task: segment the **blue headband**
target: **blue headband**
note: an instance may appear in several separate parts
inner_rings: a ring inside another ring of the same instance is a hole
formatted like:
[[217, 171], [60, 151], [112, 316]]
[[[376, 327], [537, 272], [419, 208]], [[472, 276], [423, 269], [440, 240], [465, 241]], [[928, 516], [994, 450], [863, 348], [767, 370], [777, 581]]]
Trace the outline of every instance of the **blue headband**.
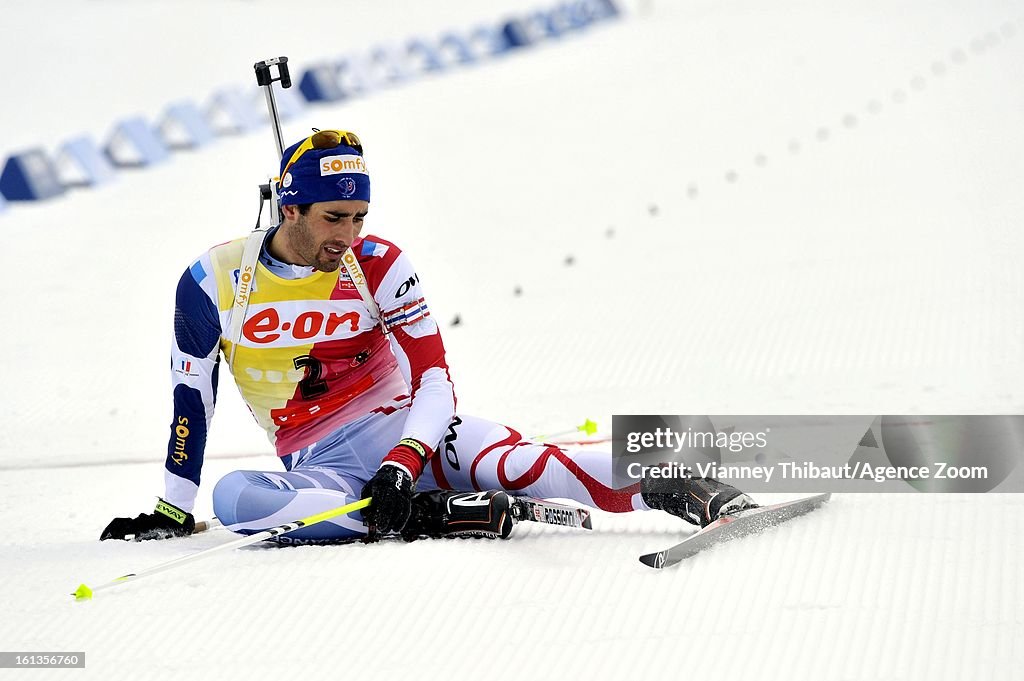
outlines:
[[279, 194], [282, 205], [299, 205], [342, 200], [355, 200], [370, 201], [370, 180], [362, 154], [358, 150], [344, 144], [328, 149], [309, 148], [293, 160], [296, 150], [308, 140], [303, 140], [286, 149], [282, 158]]

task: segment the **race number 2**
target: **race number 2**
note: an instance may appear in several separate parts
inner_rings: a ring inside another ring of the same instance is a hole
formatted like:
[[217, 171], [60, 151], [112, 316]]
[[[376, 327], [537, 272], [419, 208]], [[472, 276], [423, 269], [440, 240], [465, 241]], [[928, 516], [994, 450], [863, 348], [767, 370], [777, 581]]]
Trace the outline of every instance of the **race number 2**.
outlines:
[[303, 355], [294, 358], [293, 363], [296, 369], [306, 369], [305, 377], [298, 384], [299, 390], [303, 399], [310, 400], [324, 394], [328, 391], [328, 386], [327, 381], [322, 378], [322, 365], [319, 360], [309, 355]]

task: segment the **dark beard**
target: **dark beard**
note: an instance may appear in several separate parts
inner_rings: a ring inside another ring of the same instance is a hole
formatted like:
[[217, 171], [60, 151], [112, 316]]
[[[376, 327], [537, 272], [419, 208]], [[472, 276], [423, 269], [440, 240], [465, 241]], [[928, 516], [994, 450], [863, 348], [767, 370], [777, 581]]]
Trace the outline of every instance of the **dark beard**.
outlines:
[[336, 271], [340, 265], [340, 260], [336, 262], [321, 260], [322, 246], [314, 241], [305, 216], [300, 214], [291, 233], [291, 244], [295, 252], [306, 262], [298, 263], [315, 267], [319, 271], [329, 272]]

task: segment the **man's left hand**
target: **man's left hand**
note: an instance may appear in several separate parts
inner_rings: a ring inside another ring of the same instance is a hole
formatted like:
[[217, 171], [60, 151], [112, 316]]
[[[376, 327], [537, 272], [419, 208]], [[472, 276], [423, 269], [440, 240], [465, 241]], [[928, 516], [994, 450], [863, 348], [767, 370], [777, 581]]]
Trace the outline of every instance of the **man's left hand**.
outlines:
[[413, 478], [402, 466], [384, 463], [362, 490], [361, 498], [372, 497], [372, 503], [362, 511], [363, 521], [369, 528], [368, 537], [372, 540], [379, 534], [402, 531], [410, 516], [412, 506]]

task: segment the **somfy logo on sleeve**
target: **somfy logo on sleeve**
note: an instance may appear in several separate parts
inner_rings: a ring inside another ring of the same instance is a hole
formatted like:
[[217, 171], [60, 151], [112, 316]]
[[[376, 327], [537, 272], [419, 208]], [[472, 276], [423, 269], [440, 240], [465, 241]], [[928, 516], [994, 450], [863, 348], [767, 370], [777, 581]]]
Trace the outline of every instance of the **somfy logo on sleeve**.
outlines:
[[362, 157], [357, 155], [338, 155], [321, 158], [321, 176], [325, 176], [344, 173], [351, 174], [356, 173], [363, 174], [367, 174], [366, 166]]

